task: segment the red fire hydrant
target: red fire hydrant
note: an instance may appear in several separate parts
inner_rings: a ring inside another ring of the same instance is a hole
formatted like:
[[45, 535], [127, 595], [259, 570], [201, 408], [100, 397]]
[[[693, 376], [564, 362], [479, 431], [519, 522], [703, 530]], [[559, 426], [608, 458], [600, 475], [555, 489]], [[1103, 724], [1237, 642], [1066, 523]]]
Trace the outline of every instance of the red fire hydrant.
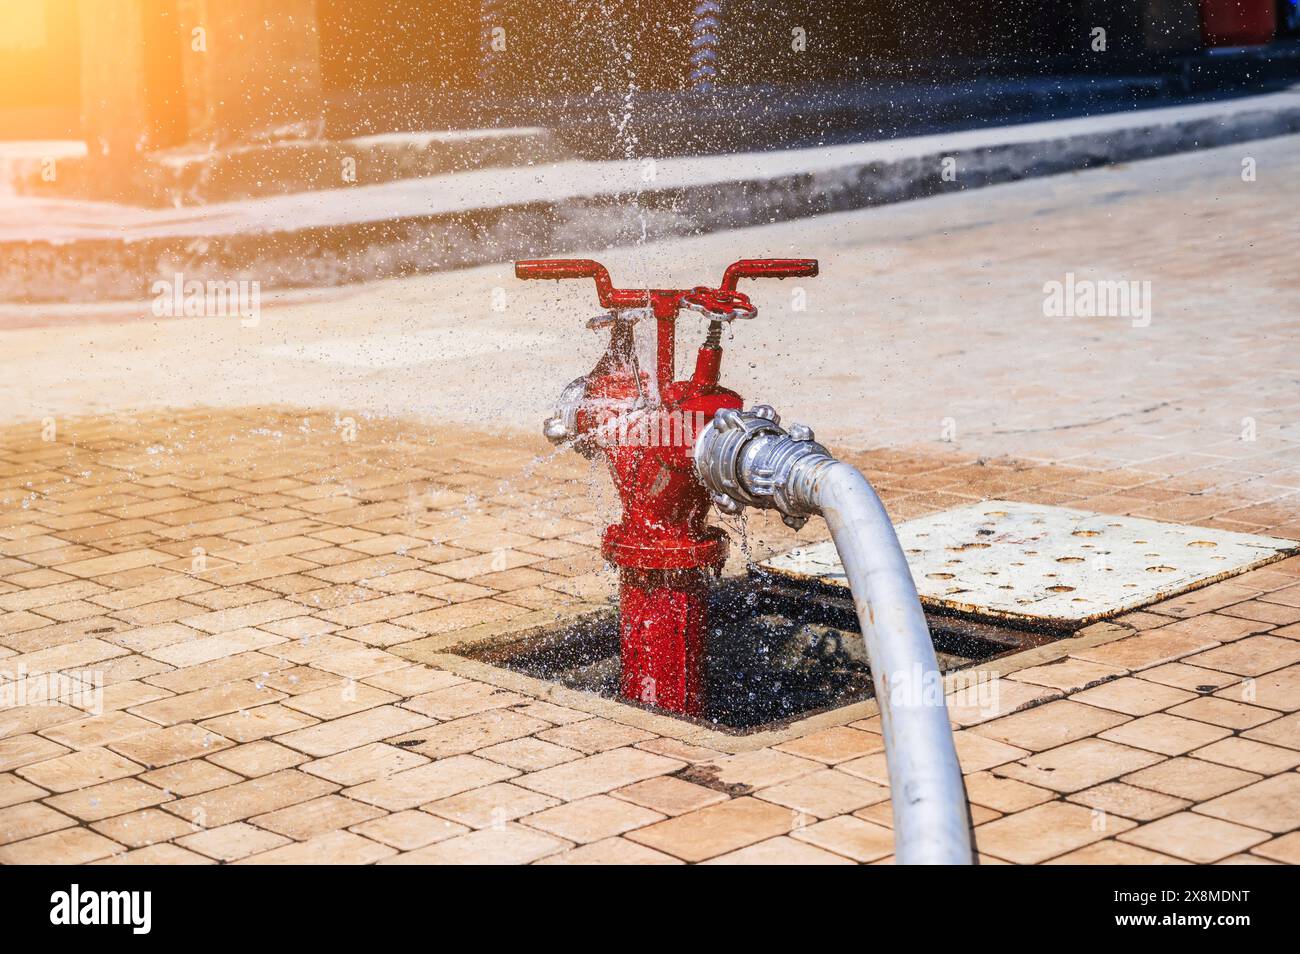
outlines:
[[[619, 568], [621, 694], [627, 698], [683, 714], [698, 715], [701, 710], [701, 662], [708, 621], [708, 579], [723, 568], [729, 542], [724, 532], [705, 523], [712, 498], [696, 476], [692, 455], [696, 435], [720, 409], [744, 407], [740, 395], [719, 385], [722, 323], [758, 313], [746, 295], [735, 290], [740, 278], [816, 276], [819, 269], [815, 259], [760, 259], [737, 261], [726, 269], [721, 286], [686, 289], [614, 289], [607, 268], [592, 260], [517, 261], [516, 276], [522, 279], [594, 279], [601, 306], [610, 310], [588, 325], [610, 329], [609, 347], [591, 373], [571, 383], [562, 393], [556, 415], [546, 422], [545, 433], [555, 444], [569, 444], [588, 457], [604, 457], [623, 505], [622, 521], [605, 529], [602, 547], [604, 558]], [[674, 381], [675, 321], [682, 308], [697, 312], [711, 322], [690, 379]], [[633, 329], [639, 319], [655, 321], [656, 355], [653, 375], [638, 366]]]

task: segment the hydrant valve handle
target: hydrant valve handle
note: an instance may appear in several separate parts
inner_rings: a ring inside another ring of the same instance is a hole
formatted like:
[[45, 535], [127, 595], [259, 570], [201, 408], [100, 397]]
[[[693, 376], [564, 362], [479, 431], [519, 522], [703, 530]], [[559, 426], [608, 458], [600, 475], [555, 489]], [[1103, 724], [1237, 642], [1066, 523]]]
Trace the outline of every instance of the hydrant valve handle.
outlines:
[[726, 269], [721, 287], [723, 291], [734, 292], [740, 278], [769, 278], [814, 277], [819, 274], [818, 260], [809, 259], [747, 259], [735, 262]]
[[714, 321], [730, 321], [736, 319], [753, 319], [757, 314], [757, 309], [746, 295], [738, 292], [699, 286], [681, 296], [678, 303], [684, 308], [697, 312]]
[[593, 260], [577, 259], [556, 259], [554, 260], [524, 260], [515, 262], [515, 276], [520, 279], [549, 279], [553, 280], [590, 278], [594, 280], [597, 287], [599, 302], [605, 307], [612, 307], [615, 303], [614, 289], [608, 270], [601, 264]]

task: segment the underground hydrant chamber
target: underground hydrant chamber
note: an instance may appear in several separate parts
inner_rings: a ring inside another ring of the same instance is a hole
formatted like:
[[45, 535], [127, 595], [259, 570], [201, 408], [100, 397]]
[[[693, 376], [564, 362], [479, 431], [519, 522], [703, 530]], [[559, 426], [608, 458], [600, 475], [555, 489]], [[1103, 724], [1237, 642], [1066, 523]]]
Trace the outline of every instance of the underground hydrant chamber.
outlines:
[[[711, 624], [702, 631], [701, 706], [697, 715], [672, 714], [687, 724], [742, 738], [758, 733], [778, 733], [804, 719], [873, 699], [875, 694], [858, 620], [851, 601], [832, 587], [780, 579], [753, 567], [749, 576], [714, 580], [708, 594]], [[489, 640], [453, 647], [456, 655], [557, 685], [611, 699], [620, 699], [620, 636], [617, 610], [592, 611], [560, 622], [502, 633]], [[947, 673], [1051, 642], [1054, 634], [988, 624], [956, 616], [931, 614], [927, 616], [940, 671]], [[624, 700], [626, 704], [662, 714], [664, 709], [638, 700]]]

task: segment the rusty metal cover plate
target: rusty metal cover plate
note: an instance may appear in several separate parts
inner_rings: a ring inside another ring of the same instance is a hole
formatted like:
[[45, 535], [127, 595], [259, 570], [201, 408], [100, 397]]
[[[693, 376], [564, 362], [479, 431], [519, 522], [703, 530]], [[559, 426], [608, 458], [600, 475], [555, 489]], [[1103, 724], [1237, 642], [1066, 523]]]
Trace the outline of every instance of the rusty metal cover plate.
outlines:
[[[930, 607], [1055, 628], [1075, 628], [1215, 582], [1300, 551], [1297, 541], [1021, 502], [990, 500], [905, 522], [896, 527], [923, 604]], [[834, 544], [829, 541], [790, 551], [760, 564], [760, 572], [848, 587]]]

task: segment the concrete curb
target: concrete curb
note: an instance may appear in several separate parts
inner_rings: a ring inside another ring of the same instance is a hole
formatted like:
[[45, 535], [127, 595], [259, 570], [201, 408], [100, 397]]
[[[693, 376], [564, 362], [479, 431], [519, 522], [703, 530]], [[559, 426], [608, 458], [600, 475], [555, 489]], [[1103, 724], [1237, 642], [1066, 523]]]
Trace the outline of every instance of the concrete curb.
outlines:
[[[824, 148], [654, 160], [556, 163], [544, 166], [491, 169], [370, 186], [218, 204], [198, 209], [154, 211], [104, 204], [18, 199], [0, 200], [0, 301], [33, 303], [148, 299], [152, 282], [181, 273], [187, 281], [257, 280], [264, 288], [330, 285], [462, 267], [746, 226], [897, 202], [946, 192], [1300, 132], [1300, 88], [1265, 95], [1193, 105]], [[957, 181], [945, 181], [940, 172], [946, 156], [956, 160]]]

